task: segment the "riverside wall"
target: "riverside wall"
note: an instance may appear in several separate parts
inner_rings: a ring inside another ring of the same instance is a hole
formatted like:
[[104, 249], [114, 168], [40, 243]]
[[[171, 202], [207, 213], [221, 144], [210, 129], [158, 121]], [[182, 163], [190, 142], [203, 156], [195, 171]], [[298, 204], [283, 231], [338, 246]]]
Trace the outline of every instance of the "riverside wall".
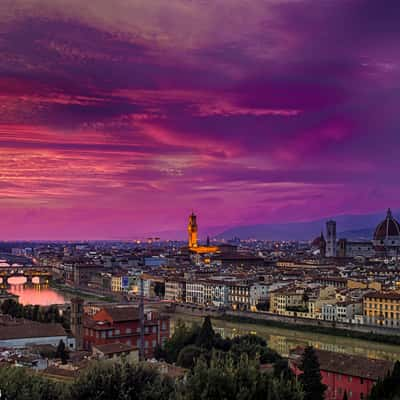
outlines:
[[260, 320], [260, 323], [267, 322], [272, 322], [293, 325], [293, 326], [300, 325], [310, 327], [310, 331], [312, 331], [312, 327], [317, 327], [331, 329], [336, 329], [346, 331], [365, 333], [371, 333], [381, 335], [386, 335], [391, 336], [396, 335], [400, 335], [400, 329], [396, 329], [371, 325], [359, 324], [354, 324], [305, 318], [284, 316], [265, 312], [233, 311], [223, 311], [213, 308], [182, 303], [172, 305], [169, 311], [173, 312], [187, 314], [202, 317], [208, 315], [215, 318], [221, 318], [228, 317], [250, 319], [256, 322]]

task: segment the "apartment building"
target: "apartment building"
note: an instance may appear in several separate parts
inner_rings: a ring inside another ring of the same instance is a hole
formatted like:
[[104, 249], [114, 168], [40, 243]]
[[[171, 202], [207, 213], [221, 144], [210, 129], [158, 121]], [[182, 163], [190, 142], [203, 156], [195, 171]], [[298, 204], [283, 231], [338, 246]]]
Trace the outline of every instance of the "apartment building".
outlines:
[[364, 321], [367, 324], [383, 326], [391, 328], [400, 328], [400, 293], [393, 291], [391, 292], [374, 292], [366, 294], [363, 299]]

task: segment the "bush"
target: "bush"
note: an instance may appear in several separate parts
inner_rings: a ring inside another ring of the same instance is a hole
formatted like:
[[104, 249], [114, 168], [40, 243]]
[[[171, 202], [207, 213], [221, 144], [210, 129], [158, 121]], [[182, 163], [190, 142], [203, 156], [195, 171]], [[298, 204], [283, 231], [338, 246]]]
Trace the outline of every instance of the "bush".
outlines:
[[184, 347], [180, 352], [177, 360], [177, 364], [182, 367], [184, 368], [191, 369], [193, 368], [196, 362], [200, 357], [203, 354], [205, 354], [204, 350], [199, 347], [195, 345], [191, 345]]

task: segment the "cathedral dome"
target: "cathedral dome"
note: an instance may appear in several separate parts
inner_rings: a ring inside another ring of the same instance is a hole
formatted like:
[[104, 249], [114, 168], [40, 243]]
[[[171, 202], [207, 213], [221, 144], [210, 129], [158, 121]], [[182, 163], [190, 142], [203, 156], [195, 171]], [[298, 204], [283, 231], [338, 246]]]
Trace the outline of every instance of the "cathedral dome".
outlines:
[[312, 241], [311, 246], [311, 247], [315, 248], [319, 248], [324, 245], [326, 245], [326, 242], [322, 233], [321, 235], [317, 237]]
[[381, 222], [377, 227], [374, 234], [374, 241], [383, 241], [389, 238], [400, 238], [400, 226], [399, 222], [395, 219], [393, 217], [390, 209], [388, 209], [387, 215], [384, 221]]

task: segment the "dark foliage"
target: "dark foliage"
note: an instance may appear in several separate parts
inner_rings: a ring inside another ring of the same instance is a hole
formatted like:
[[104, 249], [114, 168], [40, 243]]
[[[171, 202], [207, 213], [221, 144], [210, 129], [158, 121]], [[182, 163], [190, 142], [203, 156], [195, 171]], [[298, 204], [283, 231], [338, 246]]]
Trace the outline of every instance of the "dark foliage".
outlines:
[[320, 366], [318, 358], [316, 352], [312, 346], [307, 346], [304, 351], [301, 363], [300, 368], [303, 371], [299, 378], [303, 386], [305, 395], [303, 400], [324, 400], [324, 394], [326, 390], [326, 386], [322, 382], [322, 377], [320, 371]]
[[394, 365], [392, 372], [386, 376], [383, 380], [378, 381], [374, 387], [373, 387], [368, 400], [396, 400], [400, 399], [400, 363], [398, 360]]

